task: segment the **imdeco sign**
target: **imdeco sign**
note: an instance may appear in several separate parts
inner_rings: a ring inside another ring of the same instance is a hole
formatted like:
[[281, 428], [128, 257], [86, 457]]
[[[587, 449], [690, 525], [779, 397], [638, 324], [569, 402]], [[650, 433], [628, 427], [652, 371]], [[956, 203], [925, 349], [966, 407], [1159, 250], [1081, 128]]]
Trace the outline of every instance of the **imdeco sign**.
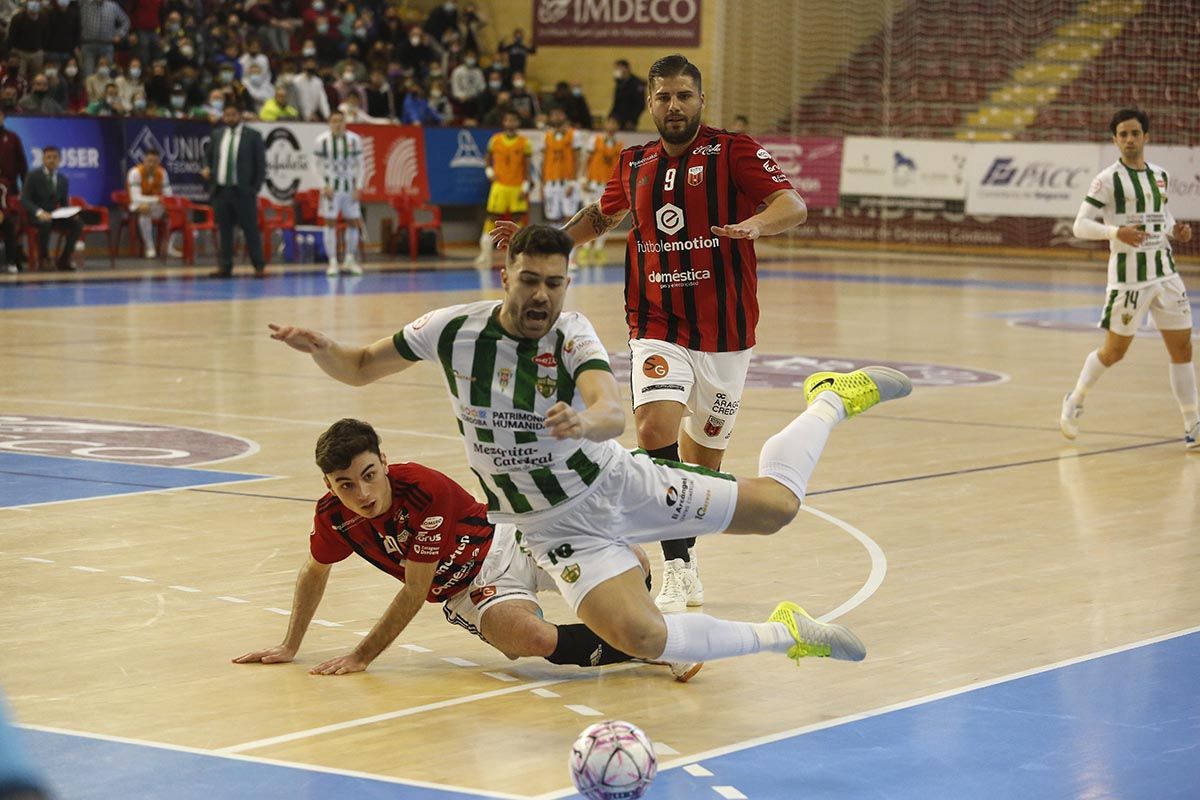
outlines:
[[674, 45], [682, 47], [694, 47], [700, 45], [701, 0], [539, 0], [534, 18], [534, 40], [540, 46], [565, 45]]

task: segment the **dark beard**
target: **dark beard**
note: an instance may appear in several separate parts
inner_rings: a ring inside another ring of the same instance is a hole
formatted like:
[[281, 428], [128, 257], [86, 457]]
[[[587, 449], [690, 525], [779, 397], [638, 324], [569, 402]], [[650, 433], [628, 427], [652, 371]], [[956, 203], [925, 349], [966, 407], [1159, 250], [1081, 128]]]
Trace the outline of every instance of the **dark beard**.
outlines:
[[698, 114], [695, 119], [691, 120], [682, 131], [677, 134], [669, 134], [665, 129], [665, 123], [661, 126], [656, 119], [655, 123], [660, 135], [665, 142], [674, 145], [678, 145], [685, 144], [692, 140], [696, 135], [700, 126], [700, 117]]

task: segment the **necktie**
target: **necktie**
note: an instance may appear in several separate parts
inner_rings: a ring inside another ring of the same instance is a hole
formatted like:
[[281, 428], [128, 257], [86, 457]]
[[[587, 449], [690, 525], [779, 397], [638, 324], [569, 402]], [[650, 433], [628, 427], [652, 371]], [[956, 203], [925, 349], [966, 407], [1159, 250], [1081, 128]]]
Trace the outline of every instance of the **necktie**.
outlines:
[[234, 185], [236, 182], [236, 170], [234, 142], [236, 128], [229, 128], [227, 134], [226, 140], [227, 158], [227, 165], [224, 183], [228, 185]]

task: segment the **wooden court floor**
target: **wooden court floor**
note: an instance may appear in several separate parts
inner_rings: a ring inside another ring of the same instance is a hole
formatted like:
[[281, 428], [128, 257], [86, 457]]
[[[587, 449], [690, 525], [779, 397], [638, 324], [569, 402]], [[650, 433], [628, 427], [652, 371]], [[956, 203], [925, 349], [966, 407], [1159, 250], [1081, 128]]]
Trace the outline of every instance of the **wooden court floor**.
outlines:
[[[1140, 339], [1088, 398], [1080, 439], [1067, 443], [1056, 427], [1059, 403], [1101, 335], [1080, 325], [1095, 320], [1102, 294], [1101, 266], [768, 251], [761, 278], [763, 314], [757, 349], [764, 386], [748, 389], [725, 468], [752, 474], [762, 442], [804, 408], [794, 376], [824, 363], [903, 363], [924, 377], [911, 397], [850, 420], [833, 434], [815, 477], [808, 513], [773, 538], [704, 540], [699, 547], [709, 615], [758, 621], [781, 599], [794, 599], [819, 616], [835, 610], [869, 645], [865, 663], [800, 663], [769, 654], [711, 663], [687, 686], [653, 666], [624, 666], [593, 672], [528, 659], [513, 663], [446, 621], [430, 606], [366, 674], [310, 677], [307, 667], [353, 647], [399, 586], [360, 560], [335, 566], [324, 601], [295, 664], [238, 666], [231, 657], [282, 639], [296, 570], [305, 558], [313, 501], [324, 491], [311, 454], [316, 437], [332, 420], [355, 415], [378, 426], [390, 459], [418, 461], [444, 471], [475, 492], [436, 369], [427, 364], [371, 387], [351, 389], [326, 378], [308, 358], [268, 339], [267, 322], [304, 323], [351, 342], [374, 341], [430, 308], [499, 295], [489, 275], [386, 273], [336, 285], [312, 275], [236, 281], [231, 289], [200, 281], [116, 284], [112, 294], [79, 286], [49, 298], [37, 287], [12, 285], [0, 321], [0, 451], [7, 483], [29, 454], [75, 450], [93, 465], [143, 451], [103, 450], [105, 426], [178, 428], [222, 434], [247, 443], [240, 457], [190, 468], [263, 477], [172, 489], [34, 502], [11, 485], [0, 507], [0, 682], [21, 723], [376, 775], [504, 796], [550, 795], [566, 788], [565, 754], [591, 712], [635, 721], [679, 760], [776, 733], [824, 723], [1200, 625], [1200, 453], [1185, 453], [1162, 345], [1155, 335]], [[567, 304], [588, 314], [614, 354], [624, 349], [620, 283], [595, 268], [581, 272]], [[58, 468], [80, 458], [41, 462], [35, 484], [97, 482]], [[97, 429], [40, 427], [29, 419], [86, 420]], [[561, 600], [543, 594], [548, 619], [570, 619]], [[1200, 292], [1200, 274], [1183, 276]]]

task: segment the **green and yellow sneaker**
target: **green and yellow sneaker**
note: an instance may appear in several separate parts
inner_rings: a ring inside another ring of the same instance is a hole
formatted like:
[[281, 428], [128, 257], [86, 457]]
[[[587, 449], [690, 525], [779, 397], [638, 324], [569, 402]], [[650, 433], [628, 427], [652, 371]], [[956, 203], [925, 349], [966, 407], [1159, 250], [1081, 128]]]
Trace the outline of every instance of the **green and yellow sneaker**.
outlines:
[[819, 372], [809, 376], [804, 383], [806, 399], [810, 405], [819, 394], [825, 391], [833, 391], [842, 399], [849, 418], [859, 414], [877, 404], [909, 395], [912, 390], [911, 380], [902, 372], [882, 366], [870, 366], [849, 373]]
[[866, 657], [866, 647], [859, 638], [842, 625], [818, 622], [810, 616], [797, 604], [785, 601], [777, 606], [767, 621], [780, 623], [786, 626], [796, 643], [787, 651], [787, 655], [798, 663], [803, 657], [827, 657], [839, 660], [860, 661]]

